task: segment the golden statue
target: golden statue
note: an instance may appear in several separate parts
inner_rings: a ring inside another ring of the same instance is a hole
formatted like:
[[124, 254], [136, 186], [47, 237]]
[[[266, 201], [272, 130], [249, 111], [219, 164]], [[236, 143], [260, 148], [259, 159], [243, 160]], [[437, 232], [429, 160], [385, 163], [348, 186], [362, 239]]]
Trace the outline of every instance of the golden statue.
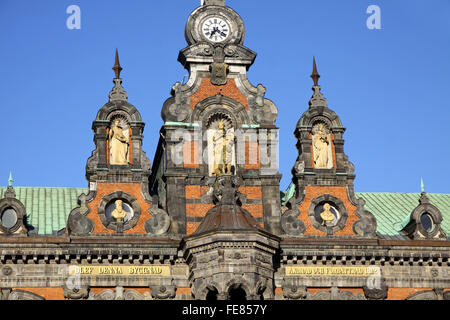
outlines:
[[330, 210], [331, 208], [330, 204], [326, 203], [323, 206], [323, 211], [320, 215], [320, 216], [324, 222], [325, 225], [328, 225], [332, 223], [336, 218], [336, 217]]
[[119, 127], [120, 120], [115, 118], [113, 127], [109, 130], [109, 160], [110, 164], [115, 165], [128, 165], [128, 157], [129, 143], [128, 138], [124, 135], [124, 131]]
[[228, 132], [225, 128], [225, 122], [221, 121], [218, 124], [218, 130], [212, 138], [213, 146], [214, 161], [213, 170], [213, 175], [218, 176], [228, 174], [232, 174], [232, 158], [234, 138], [234, 134]]
[[115, 203], [115, 208], [112, 212], [111, 214], [114, 219], [118, 222], [122, 222], [123, 223], [125, 218], [127, 214], [128, 213], [124, 210], [123, 209], [122, 202], [123, 204], [122, 200], [116, 200]]
[[314, 161], [315, 168], [321, 169], [325, 168], [327, 169], [332, 168], [333, 162], [331, 158], [330, 149], [329, 147], [330, 143], [328, 134], [325, 131], [324, 125], [319, 122], [317, 130], [314, 134], [313, 137]]

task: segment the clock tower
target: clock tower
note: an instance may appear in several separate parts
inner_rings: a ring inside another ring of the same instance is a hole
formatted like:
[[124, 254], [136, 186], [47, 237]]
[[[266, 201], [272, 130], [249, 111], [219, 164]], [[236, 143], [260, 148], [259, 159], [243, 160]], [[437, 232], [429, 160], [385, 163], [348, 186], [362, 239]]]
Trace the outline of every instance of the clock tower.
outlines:
[[150, 188], [160, 208], [167, 211], [171, 219], [171, 234], [180, 238], [194, 233], [209, 210], [214, 207], [213, 190], [217, 179], [221, 176], [232, 176], [239, 191], [239, 204], [255, 218], [259, 226], [276, 235], [281, 233], [279, 183], [281, 176], [278, 171], [278, 129], [275, 125], [278, 111], [274, 103], [265, 97], [266, 89], [262, 84], [254, 85], [247, 79], [247, 72], [256, 58], [256, 53], [244, 46], [245, 26], [241, 17], [222, 0], [206, 0], [188, 16], [185, 31], [186, 47], [180, 51], [178, 60], [189, 73], [189, 78], [186, 83], [175, 82], [171, 90], [171, 96], [163, 105], [161, 115], [164, 123], [150, 178]]

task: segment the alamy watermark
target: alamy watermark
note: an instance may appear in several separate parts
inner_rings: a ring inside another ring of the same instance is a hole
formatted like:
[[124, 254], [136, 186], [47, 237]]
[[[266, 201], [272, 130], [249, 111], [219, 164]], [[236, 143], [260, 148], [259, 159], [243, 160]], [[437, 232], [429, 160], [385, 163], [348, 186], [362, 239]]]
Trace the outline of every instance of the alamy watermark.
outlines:
[[81, 29], [81, 10], [79, 6], [77, 5], [71, 5], [67, 7], [66, 12], [66, 13], [70, 15], [67, 19], [66, 21], [66, 25], [69, 30], [80, 29]]
[[366, 13], [371, 15], [367, 18], [366, 24], [368, 29], [371, 30], [380, 30], [381, 28], [381, 10], [379, 6], [377, 5], [371, 5], [367, 8]]

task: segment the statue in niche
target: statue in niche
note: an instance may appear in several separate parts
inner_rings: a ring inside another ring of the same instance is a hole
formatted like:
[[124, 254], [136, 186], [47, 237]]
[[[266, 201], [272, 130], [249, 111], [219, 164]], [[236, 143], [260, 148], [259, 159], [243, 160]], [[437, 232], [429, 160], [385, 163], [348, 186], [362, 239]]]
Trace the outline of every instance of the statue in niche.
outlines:
[[117, 222], [121, 222], [123, 223], [127, 213], [123, 208], [122, 203], [124, 202], [121, 200], [116, 200], [115, 203], [115, 208], [112, 212], [111, 215]]
[[109, 132], [109, 156], [110, 164], [115, 165], [128, 165], [128, 158], [129, 142], [128, 137], [124, 134], [124, 130], [119, 126], [120, 119], [115, 119], [112, 127]]
[[328, 226], [332, 225], [333, 221], [337, 218], [336, 217], [331, 211], [331, 205], [327, 203], [326, 202], [323, 206], [323, 210], [320, 214], [320, 216], [322, 219], [324, 224]]
[[212, 138], [214, 163], [213, 166], [213, 175], [217, 176], [233, 174], [232, 169], [233, 148], [234, 144], [234, 134], [230, 130], [226, 130], [224, 121], [220, 121], [218, 124], [218, 129]]
[[329, 169], [333, 167], [333, 162], [332, 158], [331, 145], [330, 137], [325, 128], [324, 124], [319, 123], [315, 132], [312, 137], [313, 143], [313, 150], [314, 162], [315, 168], [322, 169]]

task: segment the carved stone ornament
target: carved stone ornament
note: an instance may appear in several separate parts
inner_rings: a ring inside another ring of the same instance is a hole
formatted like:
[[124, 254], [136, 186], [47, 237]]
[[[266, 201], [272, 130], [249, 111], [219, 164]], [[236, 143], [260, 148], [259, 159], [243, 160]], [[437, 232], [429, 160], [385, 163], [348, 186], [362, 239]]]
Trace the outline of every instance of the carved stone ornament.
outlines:
[[89, 287], [85, 286], [78, 288], [79, 287], [70, 288], [65, 285], [64, 284], [63, 289], [64, 297], [68, 300], [80, 300], [87, 299], [89, 296]]
[[361, 219], [354, 223], [352, 228], [355, 234], [362, 237], [375, 238], [376, 236], [377, 223], [376, 219], [373, 214], [368, 211], [364, 209], [365, 200], [361, 199], [357, 199], [357, 206], [356, 215]]
[[293, 300], [306, 299], [307, 297], [307, 291], [305, 286], [298, 287], [293, 285], [288, 285], [290, 286], [283, 286], [283, 295], [285, 299]]
[[366, 300], [366, 298], [360, 293], [356, 294], [356, 295], [351, 292], [343, 290], [339, 290], [338, 288], [332, 286], [331, 290], [326, 290], [318, 291], [317, 293], [313, 294], [308, 293], [307, 296], [307, 300]]
[[319, 86], [313, 86], [312, 90], [314, 92], [312, 97], [309, 102], [309, 104], [310, 108], [321, 107], [327, 107], [327, 100], [323, 95], [321, 92], [321, 87]]
[[149, 292], [145, 292], [143, 295], [135, 290], [125, 290], [123, 287], [119, 286], [114, 289], [115, 290], [108, 289], [101, 292], [95, 295], [91, 290], [88, 300], [152, 300]]
[[109, 100], [110, 102], [115, 101], [127, 101], [127, 94], [122, 86], [122, 79], [118, 79], [116, 78], [114, 79], [113, 80], [114, 86], [110, 93], [109, 94]]
[[159, 286], [150, 286], [151, 291], [151, 295], [153, 299], [163, 300], [164, 299], [173, 299], [176, 295], [176, 286], [172, 285], [161, 285]]
[[369, 288], [366, 286], [363, 287], [364, 292], [365, 296], [368, 300], [384, 300], [387, 298], [388, 294], [388, 288], [385, 283], [383, 280], [379, 288]]
[[189, 101], [189, 97], [183, 93], [182, 89], [182, 85], [180, 82], [176, 82], [173, 86], [171, 92], [172, 98], [170, 98], [165, 102], [161, 111], [161, 116], [164, 122], [182, 122], [187, 119], [191, 112]]
[[227, 82], [228, 65], [225, 63], [214, 63], [210, 66], [211, 78], [211, 83], [215, 85], [225, 85]]
[[1, 288], [0, 291], [0, 300], [45, 300], [44, 298], [34, 293], [23, 290], [19, 290], [17, 289], [13, 290], [9, 288]]
[[286, 211], [281, 217], [281, 226], [282, 230], [287, 234], [285, 235], [294, 236], [298, 236], [302, 235], [305, 231], [306, 230], [303, 221], [299, 220], [298, 218], [300, 214], [300, 210], [298, 209], [297, 205], [294, 205], [294, 208]]
[[149, 210], [152, 217], [146, 221], [145, 225], [145, 229], [148, 233], [152, 235], [159, 236], [167, 233], [170, 227], [170, 218], [167, 212], [161, 209], [152, 207]]
[[[69, 215], [67, 227], [68, 231], [70, 235], [79, 236], [84, 236], [89, 234], [93, 232], [94, 228], [94, 224], [92, 220], [86, 217], [90, 210], [87, 205], [87, 197], [85, 194], [81, 194], [78, 200], [80, 206], [74, 209]], [[91, 199], [96, 192], [94, 192], [89, 194]]]
[[406, 300], [450, 300], [450, 291], [444, 292], [443, 293], [443, 289], [439, 288], [437, 288], [433, 290], [429, 290], [416, 293], [406, 298]]

